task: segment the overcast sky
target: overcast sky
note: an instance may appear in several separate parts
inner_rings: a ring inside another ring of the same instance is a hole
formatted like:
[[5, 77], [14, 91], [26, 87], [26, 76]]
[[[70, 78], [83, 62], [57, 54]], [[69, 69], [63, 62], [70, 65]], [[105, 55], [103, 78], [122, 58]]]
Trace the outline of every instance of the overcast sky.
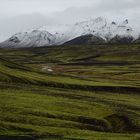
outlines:
[[122, 20], [129, 19], [130, 24], [134, 25], [135, 26], [139, 29], [140, 29], [140, 0], [0, 0], [0, 41], [4, 40], [5, 39], [14, 33], [34, 28], [37, 28], [46, 25], [62, 23], [71, 23], [83, 20], [90, 18], [95, 18], [99, 16], [101, 16], [109, 19], [110, 20], [115, 20], [119, 21]]

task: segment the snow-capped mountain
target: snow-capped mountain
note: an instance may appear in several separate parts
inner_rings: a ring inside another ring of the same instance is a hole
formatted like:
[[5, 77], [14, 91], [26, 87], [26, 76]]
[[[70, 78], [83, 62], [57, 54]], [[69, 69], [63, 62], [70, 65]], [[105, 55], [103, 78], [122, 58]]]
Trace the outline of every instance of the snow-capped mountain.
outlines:
[[126, 40], [127, 37], [132, 39], [132, 41], [137, 39], [139, 35], [137, 31], [136, 31], [131, 27], [129, 25], [128, 20], [124, 20], [122, 23], [110, 22], [106, 19], [101, 17], [99, 17], [95, 19], [90, 19], [86, 21], [76, 23], [73, 25], [66, 25], [48, 26], [43, 27], [35, 30], [33, 30], [26, 32], [17, 33], [7, 40], [1, 43], [0, 46], [5, 47], [38, 47], [43, 46], [60, 45], [65, 43], [78, 37], [88, 35], [92, 35], [103, 39], [107, 42], [108, 42], [117, 36], [118, 37], [119, 35], [119, 38], [124, 38], [124, 36]]
[[4, 47], [24, 47], [28, 46], [26, 47], [42, 46], [46, 45], [48, 46], [53, 44], [53, 42], [55, 39], [53, 35], [46, 31], [34, 30], [30, 32], [24, 32], [18, 33], [14, 35], [10, 38], [4, 42], [0, 44], [1, 45]]

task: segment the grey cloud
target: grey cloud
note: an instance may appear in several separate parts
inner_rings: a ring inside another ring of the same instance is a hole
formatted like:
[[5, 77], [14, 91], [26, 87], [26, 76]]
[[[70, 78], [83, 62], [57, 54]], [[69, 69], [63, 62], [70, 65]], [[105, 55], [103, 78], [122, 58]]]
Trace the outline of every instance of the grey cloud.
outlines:
[[119, 21], [127, 18], [128, 20], [129, 18], [130, 23], [134, 24], [138, 24], [136, 25], [139, 26], [140, 20], [140, 0], [101, 0], [95, 5], [93, 5], [85, 7], [78, 8], [76, 7], [72, 7], [62, 12], [56, 13], [54, 15], [55, 18], [59, 17], [59, 20], [63, 20], [70, 22], [74, 22], [79, 20], [83, 20], [83, 19], [92, 17], [95, 18], [99, 16], [102, 16], [107, 18], [111, 20], [115, 20]]
[[66, 23], [71, 23], [89, 18], [95, 18], [99, 16], [102, 16], [107, 18], [110, 20], [115, 20], [119, 21], [125, 19], [129, 19], [130, 23], [139, 29], [140, 29], [140, 0], [0, 0], [0, 37], [4, 39], [4, 36], [8, 36], [14, 33], [32, 28], [36, 28], [45, 25], [49, 24]]

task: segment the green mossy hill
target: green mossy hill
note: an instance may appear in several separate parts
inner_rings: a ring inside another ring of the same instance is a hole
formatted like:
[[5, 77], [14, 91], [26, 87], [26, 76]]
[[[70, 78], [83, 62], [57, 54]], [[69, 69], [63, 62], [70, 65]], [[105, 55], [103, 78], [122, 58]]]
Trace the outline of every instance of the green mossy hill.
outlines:
[[68, 45], [66, 46], [17, 49], [0, 49], [0, 140], [78, 140], [140, 140], [140, 59], [140, 45], [111, 45]]

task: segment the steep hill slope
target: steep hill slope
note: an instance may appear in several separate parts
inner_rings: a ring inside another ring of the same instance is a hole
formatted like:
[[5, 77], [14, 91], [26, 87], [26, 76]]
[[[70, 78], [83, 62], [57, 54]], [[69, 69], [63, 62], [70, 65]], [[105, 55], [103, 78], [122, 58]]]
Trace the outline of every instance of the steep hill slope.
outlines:
[[108, 43], [113, 44], [131, 44], [134, 40], [133, 36], [117, 36], [119, 35], [116, 36], [109, 41]]
[[105, 44], [106, 43], [105, 40], [99, 37], [98, 37], [91, 35], [83, 35], [85, 36], [81, 36], [69, 41], [63, 44], [66, 45], [83, 45], [98, 44]]
[[134, 43], [138, 43], [139, 45], [140, 41], [140, 37], [134, 41]]

